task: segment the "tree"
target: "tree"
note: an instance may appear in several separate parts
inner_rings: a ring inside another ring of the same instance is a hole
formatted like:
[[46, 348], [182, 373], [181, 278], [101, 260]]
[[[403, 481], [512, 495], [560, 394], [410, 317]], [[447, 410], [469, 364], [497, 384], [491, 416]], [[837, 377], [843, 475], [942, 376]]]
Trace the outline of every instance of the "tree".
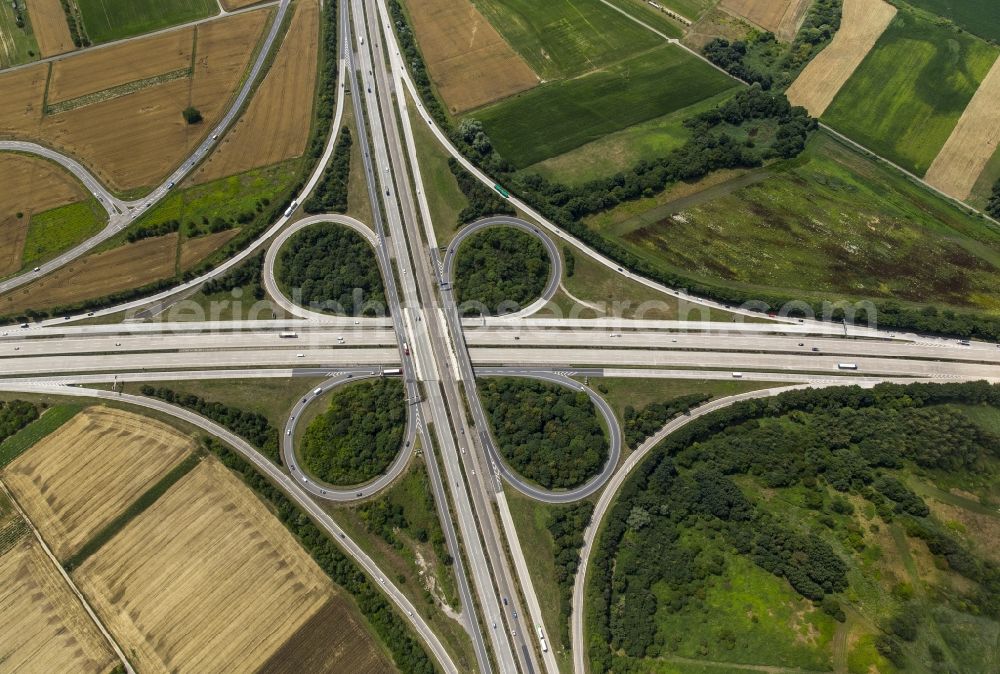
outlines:
[[193, 106], [189, 106], [182, 111], [182, 114], [187, 124], [191, 125], [199, 123], [203, 120], [203, 116], [199, 110]]

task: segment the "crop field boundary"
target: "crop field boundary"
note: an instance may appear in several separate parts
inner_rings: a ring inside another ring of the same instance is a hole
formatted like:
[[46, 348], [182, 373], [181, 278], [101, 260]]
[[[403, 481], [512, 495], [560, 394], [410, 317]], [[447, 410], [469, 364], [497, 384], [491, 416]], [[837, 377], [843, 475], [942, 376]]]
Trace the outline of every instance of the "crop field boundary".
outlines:
[[28, 517], [7, 487], [0, 480], [0, 491], [10, 502], [18, 515], [31, 531], [46, 556], [51, 562], [70, 590], [86, 612], [90, 619], [110, 646], [128, 674], [135, 674], [134, 670], [120, 647], [93, 610], [88, 601], [59, 562], [37, 529]]
[[6, 466], [28, 449], [66, 423], [83, 408], [77, 404], [59, 404], [50, 408], [39, 417], [0, 444], [0, 469]]
[[156, 502], [158, 498], [201, 463], [204, 453], [192, 453], [175, 466], [146, 491], [142, 494], [119, 515], [85, 542], [77, 552], [63, 562], [64, 567], [68, 572], [78, 567], [133, 520], [144, 512]]
[[53, 115], [121, 97], [174, 80], [187, 78], [193, 76], [193, 68], [188, 67], [116, 86], [74, 98], [50, 105], [46, 103], [44, 107], [44, 114]]

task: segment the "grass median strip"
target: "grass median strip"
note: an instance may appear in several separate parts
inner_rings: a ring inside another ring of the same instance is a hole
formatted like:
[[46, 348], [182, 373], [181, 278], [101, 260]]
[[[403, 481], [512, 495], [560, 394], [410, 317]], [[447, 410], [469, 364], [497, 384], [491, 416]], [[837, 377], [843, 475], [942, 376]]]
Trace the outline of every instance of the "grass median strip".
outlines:
[[137, 498], [128, 508], [99, 531], [74, 554], [63, 562], [63, 566], [68, 572], [78, 567], [89, 557], [98, 551], [103, 545], [109, 541], [130, 522], [154, 504], [169, 489], [198, 465], [203, 457], [204, 453], [198, 452], [189, 455], [167, 473], [149, 489]]
[[63, 404], [52, 407], [36, 420], [26, 426], [14, 435], [9, 437], [0, 444], [0, 468], [5, 467], [29, 448], [57, 429], [74, 416], [82, 408], [78, 405], [72, 404]]

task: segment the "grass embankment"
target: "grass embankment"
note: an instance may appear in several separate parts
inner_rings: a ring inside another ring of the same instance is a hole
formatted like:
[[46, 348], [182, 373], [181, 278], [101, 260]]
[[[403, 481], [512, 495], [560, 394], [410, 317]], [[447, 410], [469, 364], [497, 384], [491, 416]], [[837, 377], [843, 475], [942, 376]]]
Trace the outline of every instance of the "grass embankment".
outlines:
[[23, 251], [22, 262], [23, 268], [33, 267], [82, 242], [100, 232], [107, 220], [106, 212], [101, 208], [96, 199], [92, 199], [56, 208], [31, 216]]

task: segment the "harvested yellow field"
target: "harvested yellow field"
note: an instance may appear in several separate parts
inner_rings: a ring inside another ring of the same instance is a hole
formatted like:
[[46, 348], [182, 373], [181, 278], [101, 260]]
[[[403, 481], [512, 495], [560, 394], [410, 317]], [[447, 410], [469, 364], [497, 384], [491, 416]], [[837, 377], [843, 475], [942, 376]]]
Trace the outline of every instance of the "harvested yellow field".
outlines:
[[38, 64], [36, 66], [0, 73], [0, 92], [4, 92], [0, 99], [0, 136], [7, 137], [15, 135], [26, 136], [36, 132], [44, 107], [45, 86], [49, 68], [49, 64]]
[[1000, 144], [1000, 58], [994, 64], [970, 102], [949, 138], [926, 173], [925, 180], [935, 187], [955, 198], [964, 200], [969, 197], [979, 177]]
[[[191, 104], [200, 110], [207, 120], [216, 120], [227, 107], [249, 64], [255, 46], [261, 37], [265, 25], [272, 14], [271, 9], [265, 8], [202, 24], [197, 27], [197, 52], [195, 56], [194, 72], [190, 93]], [[185, 152], [189, 152], [194, 147], [193, 143]]]
[[180, 245], [180, 268], [185, 269], [189, 268], [221, 248], [239, 233], [239, 227], [187, 240]]
[[[20, 269], [26, 233], [32, 215], [56, 207], [86, 199], [87, 194], [82, 185], [70, 174], [53, 163], [39, 158], [9, 153], [0, 153], [0, 176], [4, 176], [4, 184], [0, 194], [0, 276], [5, 276]], [[17, 218], [19, 212], [23, 217]]]
[[283, 526], [243, 484], [217, 461], [206, 459], [79, 567], [73, 576], [95, 611], [126, 653], [131, 653], [138, 672], [196, 671], [201, 672], [255, 672], [333, 596], [333, 585]]
[[88, 255], [38, 280], [0, 297], [0, 315], [15, 315], [28, 309], [49, 309], [138, 287], [175, 275], [178, 234], [172, 234], [146, 239], [99, 253]]
[[190, 68], [194, 46], [194, 27], [189, 27], [138, 40], [128, 41], [54, 61], [47, 98], [49, 105], [127, 83], [149, 78], [185, 68]]
[[105, 526], [161, 477], [193, 447], [193, 440], [172, 427], [152, 419], [120, 410], [93, 406], [79, 413], [8, 466], [4, 475], [5, 482], [57, 557], [64, 560], [73, 553], [96, 532]]
[[0, 640], [0, 667], [6, 672], [109, 672], [118, 662], [109, 646], [32, 534], [27, 532], [12, 548], [0, 556]]
[[804, 18], [811, 0], [723, 0], [720, 7], [757, 25], [766, 30], [774, 33], [780, 40], [789, 41], [793, 39]]
[[841, 26], [831, 42], [811, 61], [785, 93], [792, 104], [805, 107], [813, 117], [820, 117], [883, 33], [896, 13], [896, 8], [883, 0], [844, 0]]
[[[115, 98], [99, 100], [82, 107], [43, 116], [43, 100], [48, 64], [0, 76], [0, 90], [14, 92], [0, 103], [0, 134], [28, 140], [38, 140], [77, 157], [110, 188], [121, 191], [144, 187], [157, 183], [191, 153], [228, 105], [245, 72], [271, 10], [264, 9], [222, 18], [196, 26], [197, 42], [193, 76], [164, 82]], [[200, 110], [205, 121], [189, 126], [180, 114], [189, 104]], [[73, 68], [72, 60], [78, 58], [98, 58], [104, 49], [68, 58], [62, 67]], [[105, 81], [121, 80], [122, 72], [118, 66], [111, 66]], [[61, 96], [69, 85], [64, 80]], [[184, 57], [179, 53], [173, 63]]]
[[27, 0], [27, 6], [32, 30], [35, 36], [42, 56], [48, 57], [74, 50], [75, 48], [65, 15], [60, 0]]
[[539, 81], [532, 69], [513, 50], [493, 27], [468, 0], [422, 0], [407, 4], [428, 70], [451, 113], [460, 113], [512, 95], [535, 86]]
[[199, 184], [302, 155], [309, 137], [312, 108], [302, 102], [312, 100], [316, 83], [319, 30], [319, 0], [303, 0], [298, 6], [275, 60], [249, 106], [220, 144], [192, 177], [192, 183]]

